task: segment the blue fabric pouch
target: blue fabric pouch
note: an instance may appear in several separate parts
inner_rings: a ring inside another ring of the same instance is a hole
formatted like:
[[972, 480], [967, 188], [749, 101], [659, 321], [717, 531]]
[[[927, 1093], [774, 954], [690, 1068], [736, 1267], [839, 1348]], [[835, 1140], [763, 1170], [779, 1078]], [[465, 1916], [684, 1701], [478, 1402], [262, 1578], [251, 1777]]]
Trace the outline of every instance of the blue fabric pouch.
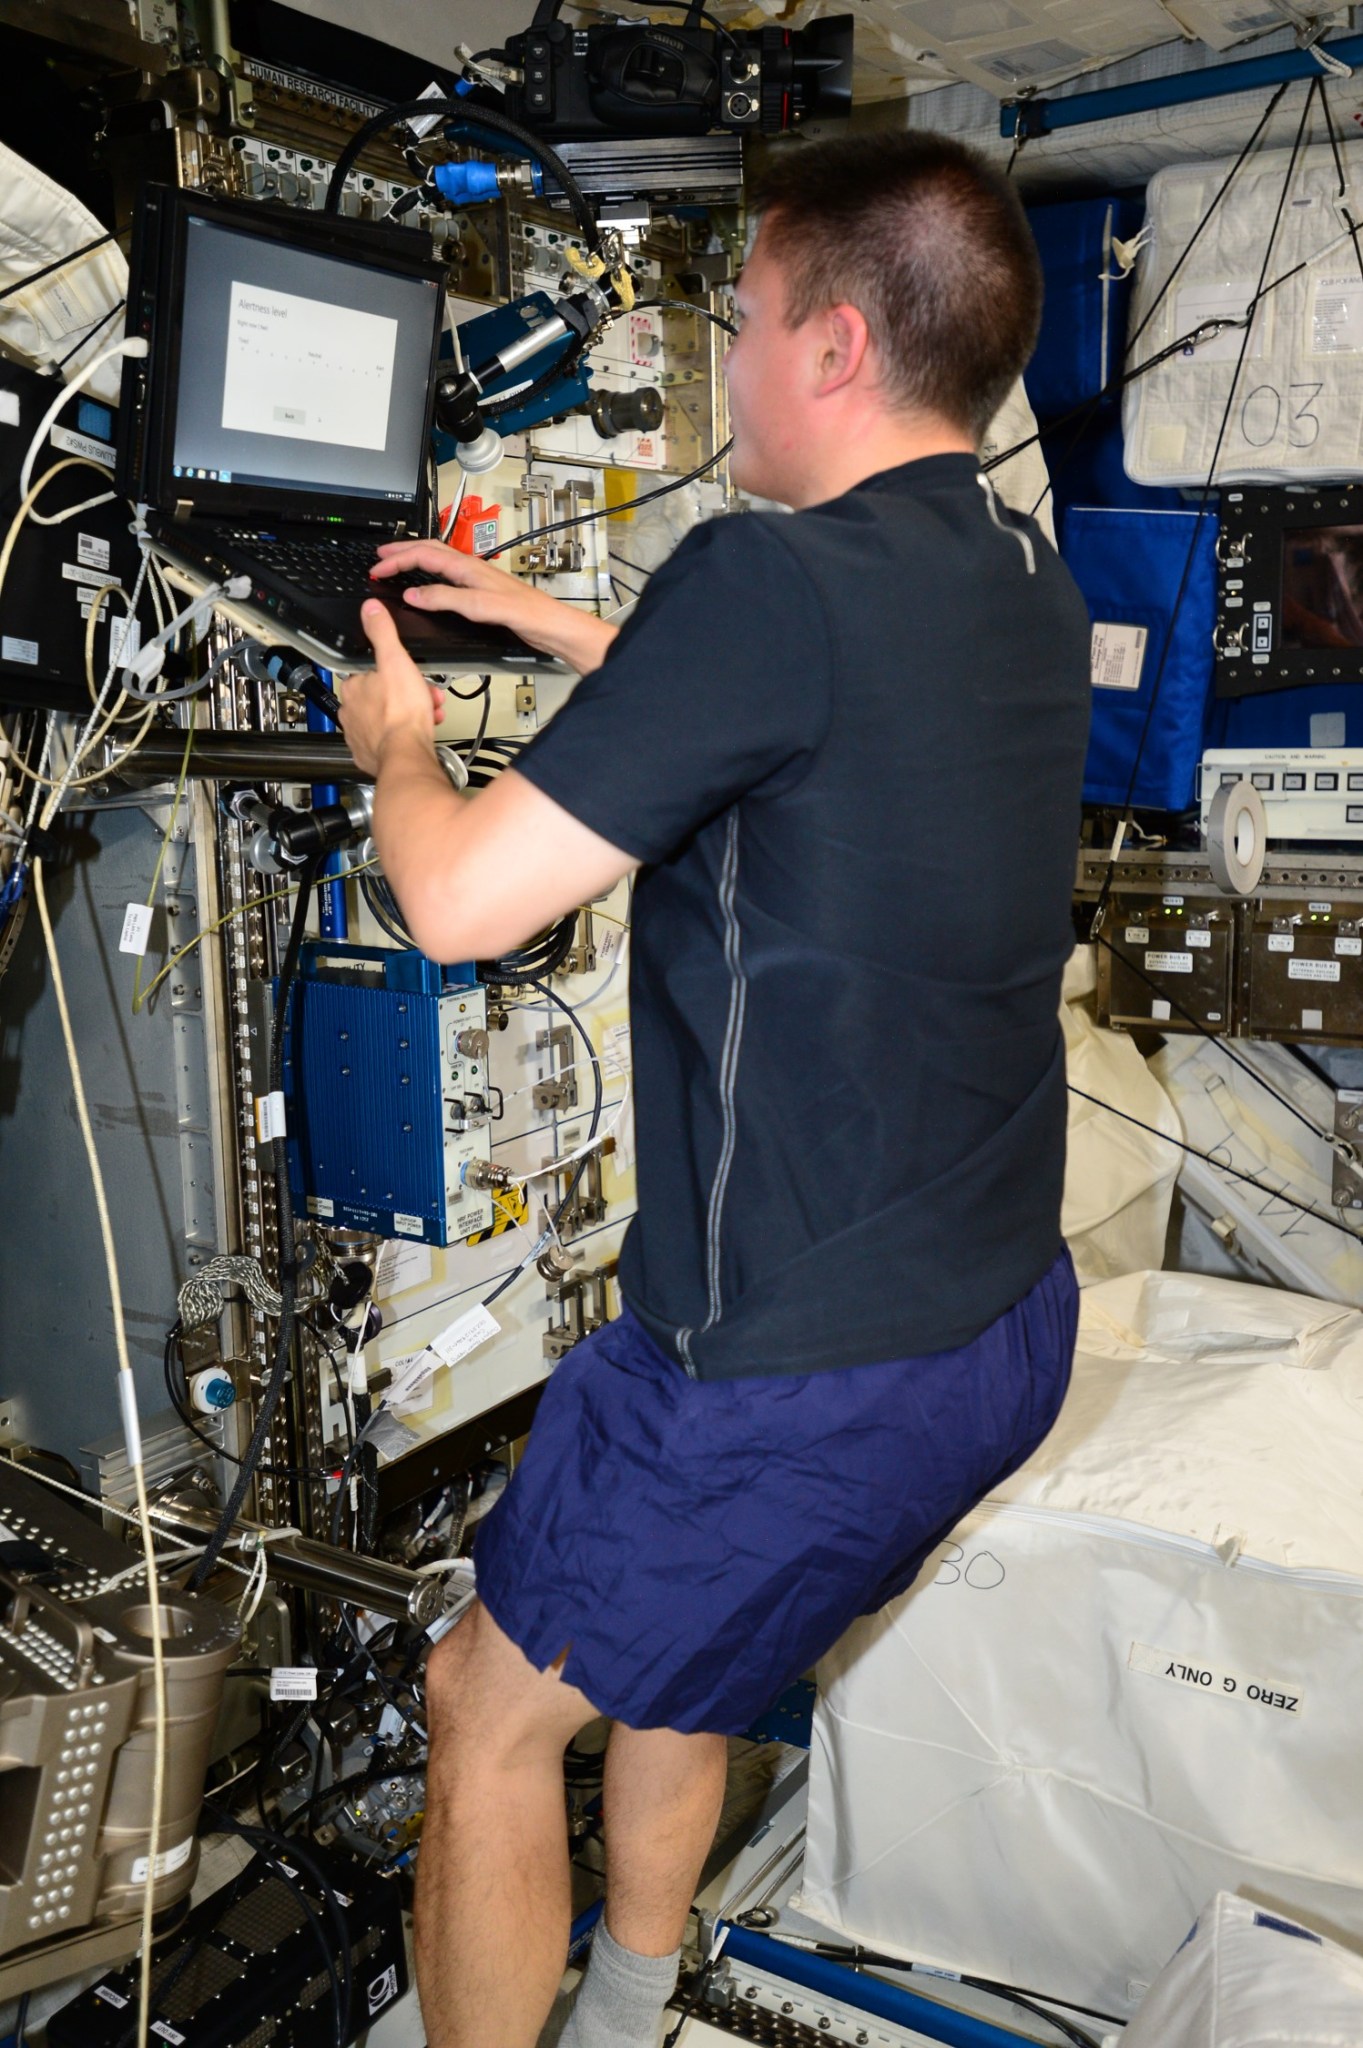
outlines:
[[[1196, 511], [1139, 511], [1073, 506], [1063, 521], [1062, 554], [1086, 600], [1095, 631], [1093, 710], [1083, 792], [1085, 802], [1183, 811], [1194, 805], [1196, 769], [1206, 740], [1213, 684], [1217, 519], [1208, 511], [1199, 522]], [[1187, 564], [1188, 572], [1181, 604], [1177, 597]], [[1137, 649], [1135, 629], [1144, 629], [1144, 644]]]
[[1218, 701], [1214, 706], [1209, 744], [1218, 748], [1259, 749], [1339, 747], [1363, 748], [1363, 684], [1340, 680], [1296, 688], [1257, 693], [1238, 699]]
[[1025, 375], [1026, 388], [1038, 420], [1043, 422], [1094, 398], [1120, 367], [1125, 346], [1130, 279], [1120, 278], [1111, 245], [1114, 239], [1127, 240], [1137, 233], [1144, 213], [1140, 200], [1099, 198], [1036, 207], [1028, 215], [1041, 260], [1046, 286], [1038, 348]]

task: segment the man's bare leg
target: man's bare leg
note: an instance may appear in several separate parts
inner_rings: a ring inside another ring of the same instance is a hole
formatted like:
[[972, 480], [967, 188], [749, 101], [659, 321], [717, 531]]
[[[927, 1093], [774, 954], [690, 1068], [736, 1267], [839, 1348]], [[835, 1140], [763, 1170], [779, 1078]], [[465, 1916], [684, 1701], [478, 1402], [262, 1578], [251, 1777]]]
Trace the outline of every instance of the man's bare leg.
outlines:
[[564, 1971], [570, 1921], [570, 1884], [562, 1755], [569, 1740], [596, 1715], [586, 1698], [551, 1671], [538, 1672], [479, 1605], [434, 1650], [428, 1663], [427, 1696], [431, 1749], [416, 1906], [416, 1961], [421, 2004], [430, 2048], [533, 2048]]
[[639, 1954], [654, 1956], [670, 1953], [680, 1945], [704, 1861], [714, 1839], [726, 1786], [727, 1740], [723, 1735], [677, 1733], [666, 1729], [637, 1731], [616, 1723], [610, 1734], [605, 1770], [603, 1802], [607, 1874], [606, 1922], [614, 1941]]
[[668, 1730], [638, 1731], [616, 1724], [608, 1743], [604, 1788], [607, 1893], [604, 1920], [597, 1930], [586, 1975], [559, 2048], [644, 2048], [660, 2039], [665, 2005], [676, 1985], [680, 1946], [700, 1871], [712, 1840], [724, 1793], [727, 1744], [722, 1736], [684, 1736]]

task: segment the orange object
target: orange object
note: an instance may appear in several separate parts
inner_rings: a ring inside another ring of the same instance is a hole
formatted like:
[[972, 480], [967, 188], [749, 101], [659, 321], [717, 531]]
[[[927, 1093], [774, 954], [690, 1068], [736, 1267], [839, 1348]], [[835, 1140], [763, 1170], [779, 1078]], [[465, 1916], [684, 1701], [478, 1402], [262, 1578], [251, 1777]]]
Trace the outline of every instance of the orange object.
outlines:
[[[460, 551], [473, 555], [485, 555], [497, 545], [499, 526], [500, 504], [485, 505], [479, 497], [473, 496], [465, 498], [458, 511], [450, 544]], [[442, 514], [442, 528], [448, 511]]]

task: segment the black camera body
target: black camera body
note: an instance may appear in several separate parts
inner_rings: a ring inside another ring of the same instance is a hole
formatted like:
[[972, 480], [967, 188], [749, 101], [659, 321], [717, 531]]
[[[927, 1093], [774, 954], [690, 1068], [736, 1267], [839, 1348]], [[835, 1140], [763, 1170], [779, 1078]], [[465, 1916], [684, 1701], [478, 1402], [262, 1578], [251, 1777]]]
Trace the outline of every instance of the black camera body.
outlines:
[[505, 110], [534, 132], [552, 140], [589, 140], [609, 136], [682, 137], [723, 131], [772, 135], [788, 131], [810, 117], [845, 117], [851, 105], [853, 15], [827, 16], [798, 31], [775, 27], [733, 32], [708, 28], [688, 15], [682, 23], [608, 23], [575, 29], [557, 19], [559, 0], [544, 0], [530, 28], [506, 40], [505, 58], [523, 73], [522, 82], [507, 89]]

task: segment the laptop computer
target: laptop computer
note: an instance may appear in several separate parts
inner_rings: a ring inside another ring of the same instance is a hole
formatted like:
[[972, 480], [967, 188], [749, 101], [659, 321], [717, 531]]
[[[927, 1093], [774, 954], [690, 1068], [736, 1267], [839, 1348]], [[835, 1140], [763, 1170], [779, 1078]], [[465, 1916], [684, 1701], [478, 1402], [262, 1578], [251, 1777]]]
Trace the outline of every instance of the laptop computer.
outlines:
[[148, 355], [124, 361], [116, 478], [120, 491], [149, 508], [147, 523], [158, 556], [212, 582], [249, 576], [250, 592], [231, 606], [274, 641], [288, 641], [328, 668], [371, 668], [374, 659], [358, 613], [366, 595], [386, 602], [410, 654], [425, 671], [553, 670], [557, 665], [507, 630], [407, 607], [391, 584], [371, 585], [367, 574], [380, 542], [428, 533], [431, 412], [446, 281], [425, 237], [412, 230], [148, 184], [139, 198], [131, 261], [127, 331], [147, 338]]

